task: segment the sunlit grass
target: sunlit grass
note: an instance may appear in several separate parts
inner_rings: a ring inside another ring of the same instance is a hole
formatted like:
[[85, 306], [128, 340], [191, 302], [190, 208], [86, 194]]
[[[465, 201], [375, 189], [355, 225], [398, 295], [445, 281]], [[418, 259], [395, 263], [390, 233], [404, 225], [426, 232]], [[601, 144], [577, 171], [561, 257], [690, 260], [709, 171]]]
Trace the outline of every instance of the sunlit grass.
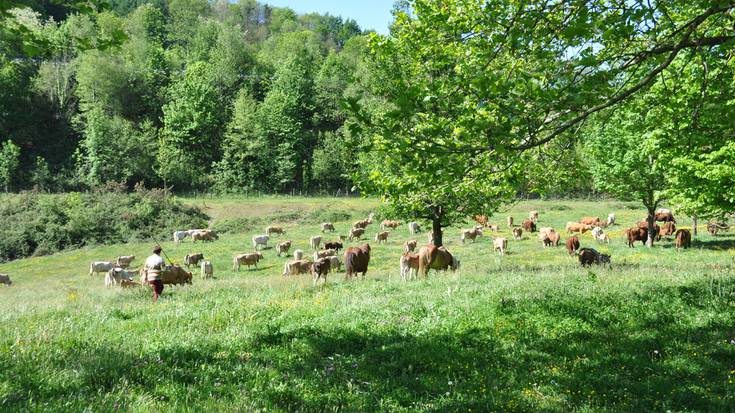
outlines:
[[[462, 246], [458, 228], [447, 229], [445, 244], [463, 263], [459, 273], [431, 274], [428, 280], [401, 283], [397, 264], [403, 242], [409, 238], [405, 224], [392, 233], [387, 246], [372, 243], [377, 223], [367, 231], [374, 249], [367, 279], [343, 282], [343, 274], [330, 274], [326, 287], [311, 288], [311, 279], [281, 277], [284, 259], [268, 248], [258, 270], [231, 271], [233, 254], [252, 251], [250, 237], [265, 230], [223, 235], [217, 243], [162, 243], [170, 257], [180, 263], [186, 253], [202, 251], [214, 264], [216, 279], [202, 281], [196, 272], [193, 286], [166, 288], [161, 303], [152, 305], [150, 290], [104, 289], [102, 276], [88, 277], [88, 262], [134, 253], [139, 265], [153, 245], [146, 243], [89, 248], [2, 264], [0, 272], [12, 274], [13, 287], [0, 286], [0, 410], [92, 410], [273, 411], [603, 411], [730, 411], [735, 403], [735, 318], [734, 237], [700, 235], [692, 249], [677, 253], [668, 240], [653, 247], [629, 249], [622, 240], [622, 229], [643, 217], [642, 210], [621, 202], [522, 202], [509, 210], [518, 224], [531, 208], [541, 211], [541, 224], [562, 230], [566, 221], [615, 211], [622, 226], [611, 228], [612, 243], [599, 245], [585, 234], [582, 244], [612, 254], [613, 269], [583, 269], [563, 248], [543, 249], [533, 233], [515, 242], [505, 225], [505, 213], [494, 218], [509, 241], [509, 253], [503, 257], [492, 253], [490, 236]], [[346, 209], [352, 218], [336, 223], [337, 233], [345, 234], [351, 222], [376, 206], [376, 201], [287, 198], [248, 199], [235, 197], [185, 200], [206, 203], [215, 219], [276, 215], [292, 210]], [[289, 239], [309, 253], [308, 237], [320, 234], [318, 224], [301, 224], [281, 221], [288, 234], [273, 241]], [[680, 226], [691, 224], [681, 216]]]

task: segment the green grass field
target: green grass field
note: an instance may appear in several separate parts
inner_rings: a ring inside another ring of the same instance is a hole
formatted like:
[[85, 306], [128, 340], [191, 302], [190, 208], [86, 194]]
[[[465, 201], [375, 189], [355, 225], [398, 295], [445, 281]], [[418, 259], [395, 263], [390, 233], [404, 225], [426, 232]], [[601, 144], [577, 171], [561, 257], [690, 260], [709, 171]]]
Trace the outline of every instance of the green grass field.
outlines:
[[[399, 279], [398, 259], [409, 236], [405, 224], [392, 233], [387, 246], [372, 243], [378, 224], [368, 227], [373, 253], [367, 279], [344, 282], [343, 272], [330, 274], [326, 286], [312, 287], [310, 277], [293, 278], [280, 276], [286, 258], [277, 258], [270, 248], [258, 269], [231, 271], [233, 254], [253, 251], [249, 239], [266, 228], [224, 234], [216, 243], [201, 244], [164, 242], [164, 249], [179, 263], [186, 253], [202, 251], [215, 265], [215, 280], [200, 280], [197, 270], [192, 286], [167, 287], [160, 303], [152, 305], [150, 289], [105, 289], [102, 275], [88, 277], [88, 262], [133, 253], [139, 266], [153, 245], [146, 243], [88, 248], [1, 264], [0, 272], [12, 275], [12, 287], [0, 286], [0, 411], [343, 411], [678, 412], [735, 412], [735, 234], [712, 237], [701, 232], [691, 249], [676, 253], [671, 240], [629, 250], [621, 238], [622, 230], [645, 215], [636, 204], [618, 202], [530, 201], [520, 203], [494, 218], [509, 239], [509, 253], [502, 257], [492, 253], [490, 236], [461, 246], [458, 227], [446, 229], [445, 244], [463, 262], [460, 272], [431, 273], [428, 279], [404, 283]], [[219, 224], [244, 218], [251, 225], [267, 222], [284, 225], [288, 234], [273, 241], [291, 239], [308, 253], [308, 237], [319, 234], [318, 218], [332, 214], [347, 218], [336, 223], [337, 233], [346, 234], [351, 223], [379, 206], [372, 200], [271, 197], [258, 199], [234, 198], [185, 198], [201, 207]], [[610, 229], [611, 244], [599, 245], [586, 234], [581, 243], [612, 255], [612, 269], [582, 269], [563, 247], [543, 249], [535, 234], [525, 234], [522, 241], [513, 241], [504, 223], [508, 213], [519, 222], [532, 208], [540, 211], [540, 224], [562, 230], [566, 221], [616, 212], [620, 225]], [[680, 228], [691, 224], [687, 218], [680, 217]]]

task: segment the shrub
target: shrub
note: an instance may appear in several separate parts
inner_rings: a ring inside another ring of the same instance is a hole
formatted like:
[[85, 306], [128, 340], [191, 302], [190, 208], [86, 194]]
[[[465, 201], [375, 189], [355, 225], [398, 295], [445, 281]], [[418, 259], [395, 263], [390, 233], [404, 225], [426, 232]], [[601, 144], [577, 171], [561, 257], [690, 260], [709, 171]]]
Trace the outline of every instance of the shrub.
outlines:
[[0, 209], [0, 217], [8, 227], [0, 241], [0, 262], [36, 255], [46, 255], [70, 248], [78, 248], [86, 245], [109, 244], [139, 240], [168, 239], [173, 231], [183, 228], [207, 227], [208, 217], [198, 209], [185, 206], [161, 190], [147, 190], [139, 187], [132, 193], [125, 193], [118, 188], [108, 188], [89, 193], [70, 193], [62, 195], [40, 195], [34, 192], [5, 197]]

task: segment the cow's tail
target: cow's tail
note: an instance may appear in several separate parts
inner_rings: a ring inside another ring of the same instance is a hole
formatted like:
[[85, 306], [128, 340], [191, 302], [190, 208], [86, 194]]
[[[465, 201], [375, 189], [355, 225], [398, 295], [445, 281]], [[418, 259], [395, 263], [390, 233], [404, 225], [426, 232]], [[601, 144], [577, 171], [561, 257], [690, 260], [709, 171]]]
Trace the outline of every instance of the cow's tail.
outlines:
[[93, 276], [94, 270], [94, 263], [90, 263], [90, 269], [89, 273], [90, 277]]

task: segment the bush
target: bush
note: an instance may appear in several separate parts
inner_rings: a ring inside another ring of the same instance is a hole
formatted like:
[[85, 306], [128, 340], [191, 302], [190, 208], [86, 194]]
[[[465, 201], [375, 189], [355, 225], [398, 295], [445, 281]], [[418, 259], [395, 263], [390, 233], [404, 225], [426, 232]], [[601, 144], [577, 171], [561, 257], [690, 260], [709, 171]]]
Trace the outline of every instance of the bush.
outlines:
[[61, 195], [40, 195], [35, 192], [6, 197], [0, 208], [0, 217], [8, 227], [0, 241], [0, 262], [36, 255], [46, 255], [70, 248], [76, 248], [88, 245], [120, 243], [139, 240], [168, 239], [173, 231], [184, 228], [207, 227], [208, 217], [198, 209], [185, 206], [161, 190], [148, 190], [138, 187], [133, 193], [127, 194], [117, 188], [101, 190], [89, 193], [72, 193]]

